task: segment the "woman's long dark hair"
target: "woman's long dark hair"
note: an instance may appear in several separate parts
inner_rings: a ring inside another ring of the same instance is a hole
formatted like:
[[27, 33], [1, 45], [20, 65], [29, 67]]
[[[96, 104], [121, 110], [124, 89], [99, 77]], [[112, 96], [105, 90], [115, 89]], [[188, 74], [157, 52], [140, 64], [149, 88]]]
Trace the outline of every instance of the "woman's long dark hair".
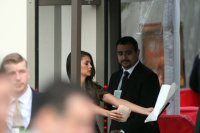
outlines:
[[[88, 52], [82, 51], [81, 52], [81, 58], [85, 56], [88, 56], [90, 58], [91, 62], [91, 67], [92, 65], [91, 71], [91, 75], [86, 78], [85, 82], [85, 86], [86, 90], [90, 96], [94, 101], [97, 104], [101, 103], [100, 102], [99, 98], [98, 89], [99, 85], [95, 82], [94, 83], [93, 79], [95, 75], [95, 69], [92, 57]], [[71, 53], [70, 53], [67, 58], [66, 65], [66, 70], [69, 78], [71, 81]]]

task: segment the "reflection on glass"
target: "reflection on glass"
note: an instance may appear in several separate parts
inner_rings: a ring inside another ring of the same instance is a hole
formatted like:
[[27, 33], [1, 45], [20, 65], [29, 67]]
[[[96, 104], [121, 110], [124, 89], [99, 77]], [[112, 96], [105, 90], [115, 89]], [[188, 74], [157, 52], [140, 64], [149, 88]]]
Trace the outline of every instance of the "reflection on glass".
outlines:
[[159, 79], [161, 84], [165, 83], [164, 82], [164, 58], [163, 39], [162, 26], [164, 1], [157, 1], [151, 0], [153, 1], [139, 2], [122, 3], [121, 6], [122, 36], [131, 36], [135, 38], [138, 42], [139, 48], [141, 52], [140, 55], [140, 60], [148, 67], [158, 74]]

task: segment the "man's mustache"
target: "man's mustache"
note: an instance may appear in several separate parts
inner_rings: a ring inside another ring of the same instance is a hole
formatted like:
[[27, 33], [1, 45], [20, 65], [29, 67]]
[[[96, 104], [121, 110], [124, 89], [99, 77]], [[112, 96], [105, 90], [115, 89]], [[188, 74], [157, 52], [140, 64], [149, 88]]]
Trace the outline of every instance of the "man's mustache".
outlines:
[[130, 62], [130, 60], [129, 60], [121, 60], [121, 63], [125, 62], [123, 61]]

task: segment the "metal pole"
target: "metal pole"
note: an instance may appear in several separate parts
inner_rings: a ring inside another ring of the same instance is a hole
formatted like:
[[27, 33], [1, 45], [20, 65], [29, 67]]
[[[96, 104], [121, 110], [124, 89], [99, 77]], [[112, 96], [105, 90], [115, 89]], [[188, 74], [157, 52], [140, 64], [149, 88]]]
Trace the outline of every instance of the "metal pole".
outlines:
[[[165, 79], [165, 83], [170, 85], [175, 81], [174, 78], [174, 43], [173, 28], [173, 0], [165, 0], [164, 3], [164, 7], [163, 24], [163, 34], [164, 52], [164, 67]], [[170, 99], [170, 104], [167, 109], [167, 113], [168, 115], [173, 114], [175, 113], [174, 104], [174, 95], [171, 101]]]
[[168, 115], [173, 114], [180, 114], [180, 0], [165, 0], [163, 20], [163, 33], [164, 47], [165, 67], [165, 83], [167, 84], [171, 84], [174, 82], [176, 83], [179, 88], [178, 90], [172, 98], [170, 102], [170, 104], [167, 109], [167, 113]]
[[81, 5], [81, 0], [72, 0], [72, 14], [71, 19], [72, 17], [71, 26], [72, 24], [71, 29], [72, 27], [71, 32], [71, 82], [77, 85], [78, 86], [80, 86], [80, 73], [81, 69], [80, 65], [81, 61], [81, 12], [82, 14], [81, 10], [82, 6]]
[[38, 91], [39, 91], [39, 3], [38, 5], [39, 0], [35, 0], [35, 90]]
[[175, 83], [176, 83], [178, 87], [178, 91], [175, 94], [175, 114], [180, 114], [180, 0], [174, 0], [173, 21], [174, 31], [173, 29], [174, 33], [174, 71], [175, 71], [174, 75]]
[[60, 82], [61, 80], [61, 46], [62, 48], [61, 43], [61, 6], [55, 6], [54, 11], [54, 82]]
[[111, 74], [119, 70], [120, 68], [119, 62], [118, 62], [117, 58], [116, 41], [120, 39], [121, 37], [121, 0], [110, 0], [108, 4], [109, 12], [108, 10], [109, 16], [109, 26], [108, 24], [109, 30], [109, 34], [108, 39], [109, 43], [108, 52], [109, 53], [108, 58], [109, 58], [108, 62], [108, 66], [110, 66], [111, 67], [107, 69], [109, 69], [108, 72], [111, 75], [108, 75], [108, 77], [112, 75]]

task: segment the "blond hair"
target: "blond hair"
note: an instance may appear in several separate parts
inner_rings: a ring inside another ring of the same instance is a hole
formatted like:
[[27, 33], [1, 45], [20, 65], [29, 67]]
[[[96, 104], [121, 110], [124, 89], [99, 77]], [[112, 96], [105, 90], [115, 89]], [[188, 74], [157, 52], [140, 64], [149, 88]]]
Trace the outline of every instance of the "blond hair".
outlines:
[[16, 53], [12, 53], [8, 55], [4, 57], [4, 58], [1, 65], [0, 69], [3, 71], [5, 71], [5, 65], [12, 64], [17, 64], [23, 61], [26, 63], [26, 67], [27, 66], [27, 62], [20, 54]]

